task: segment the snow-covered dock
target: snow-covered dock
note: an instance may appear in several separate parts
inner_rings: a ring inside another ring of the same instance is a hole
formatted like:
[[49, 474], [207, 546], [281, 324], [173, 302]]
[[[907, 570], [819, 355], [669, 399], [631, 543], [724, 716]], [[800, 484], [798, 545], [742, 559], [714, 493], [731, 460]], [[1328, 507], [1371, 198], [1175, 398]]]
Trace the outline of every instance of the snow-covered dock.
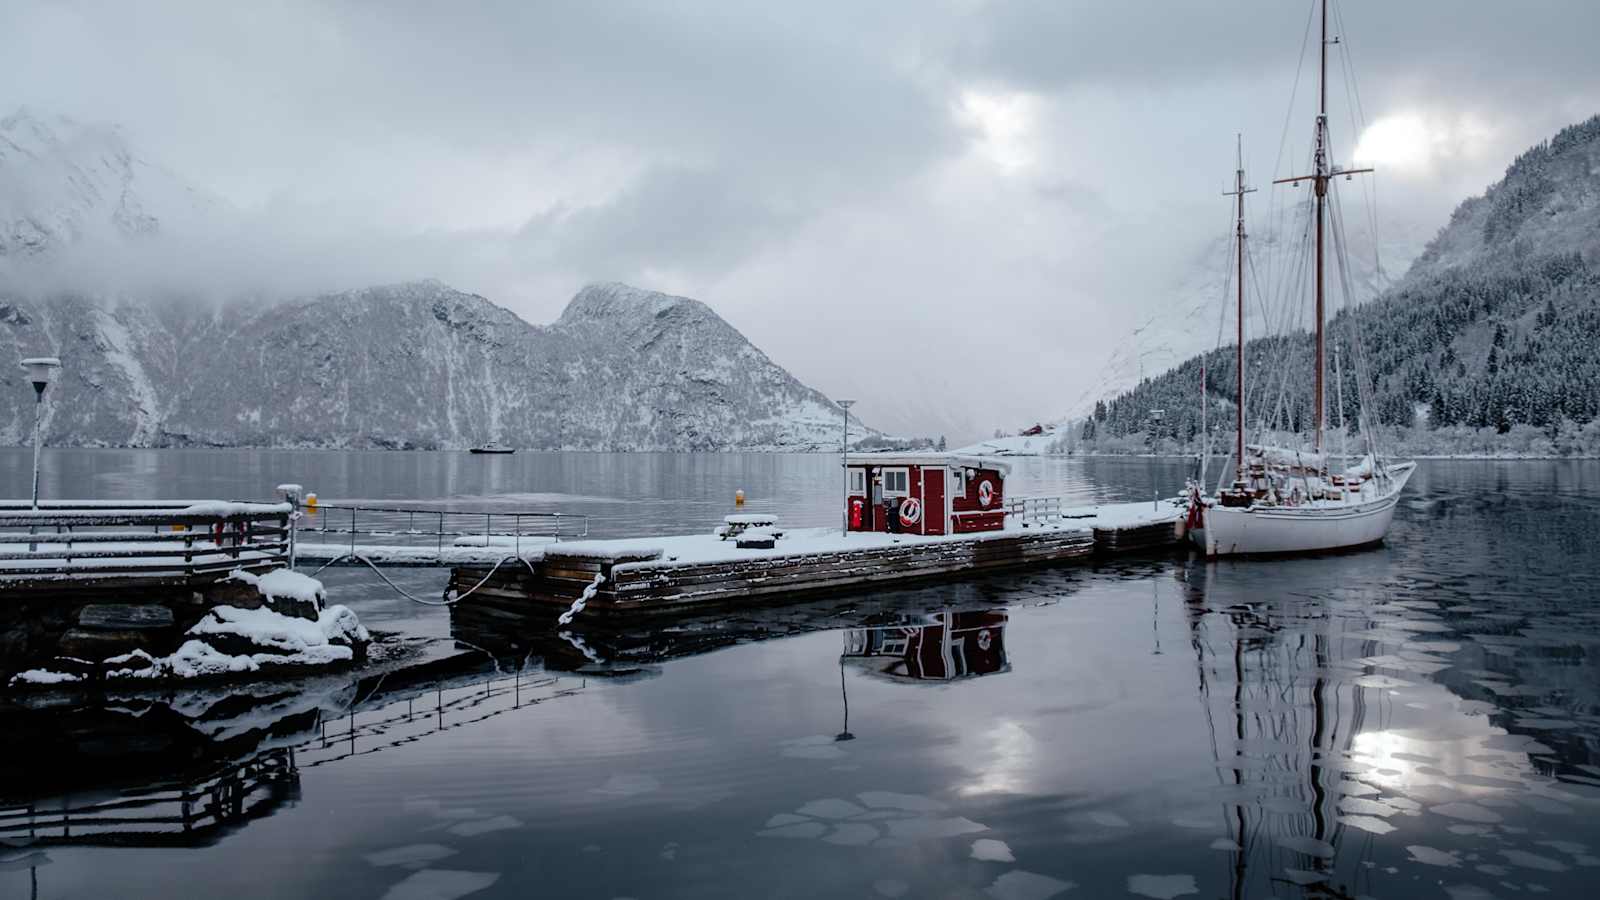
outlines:
[[1012, 503], [1002, 528], [974, 533], [925, 535], [883, 532], [841, 532], [831, 528], [777, 532], [770, 542], [740, 542], [714, 533], [633, 540], [590, 540], [550, 544], [530, 566], [495, 566], [491, 562], [454, 566], [448, 591], [481, 612], [526, 616], [530, 605], [566, 609], [582, 596], [584, 615], [667, 612], [689, 606], [770, 602], [791, 597], [1081, 559], [1097, 553], [1121, 553], [1176, 545], [1181, 540], [1185, 509], [1176, 499], [1159, 502], [1064, 508], [1057, 504]]

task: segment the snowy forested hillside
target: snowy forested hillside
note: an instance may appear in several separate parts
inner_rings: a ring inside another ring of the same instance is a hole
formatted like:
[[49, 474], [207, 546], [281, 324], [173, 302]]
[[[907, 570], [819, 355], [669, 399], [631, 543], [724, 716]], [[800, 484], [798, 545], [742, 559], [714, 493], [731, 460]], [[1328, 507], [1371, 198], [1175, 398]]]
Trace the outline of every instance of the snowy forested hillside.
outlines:
[[[1414, 430], [1484, 429], [1499, 434], [1535, 429], [1546, 436], [1552, 449], [1562, 452], [1600, 415], [1600, 156], [1600, 116], [1567, 129], [1516, 159], [1501, 182], [1462, 204], [1398, 286], [1373, 303], [1333, 318], [1329, 342], [1344, 353], [1343, 390], [1329, 389], [1330, 419], [1337, 425], [1339, 394], [1352, 425], [1358, 404], [1352, 347], [1345, 334], [1353, 316], [1374, 384], [1374, 415], [1382, 425]], [[1194, 358], [1099, 407], [1083, 432], [1107, 443], [1145, 430], [1150, 409], [1165, 409], [1162, 435], [1192, 442], [1200, 424], [1200, 372], [1203, 365], [1212, 402], [1210, 421], [1224, 429], [1233, 428], [1234, 350], [1229, 347]], [[1248, 342], [1246, 363], [1252, 373], [1264, 365], [1291, 375], [1261, 390], [1280, 395], [1287, 426], [1304, 427], [1311, 416], [1311, 337], [1303, 333]]]

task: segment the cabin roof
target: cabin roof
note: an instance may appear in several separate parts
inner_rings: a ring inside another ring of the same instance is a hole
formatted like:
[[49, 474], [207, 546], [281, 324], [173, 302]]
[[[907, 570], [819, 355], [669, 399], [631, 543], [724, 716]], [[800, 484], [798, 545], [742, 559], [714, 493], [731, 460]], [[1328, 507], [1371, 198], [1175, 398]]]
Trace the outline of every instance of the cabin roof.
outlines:
[[856, 452], [849, 455], [849, 466], [951, 466], [995, 470], [1004, 474], [1010, 472], [1010, 464], [991, 457], [932, 452], [915, 453], [899, 452]]

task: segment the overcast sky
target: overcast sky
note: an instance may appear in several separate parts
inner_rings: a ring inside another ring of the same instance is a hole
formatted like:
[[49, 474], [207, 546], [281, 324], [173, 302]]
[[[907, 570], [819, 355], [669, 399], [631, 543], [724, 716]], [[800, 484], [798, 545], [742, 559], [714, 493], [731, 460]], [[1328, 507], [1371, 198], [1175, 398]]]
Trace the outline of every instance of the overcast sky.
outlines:
[[[85, 3], [8, 1], [0, 5], [0, 114], [20, 105], [121, 126], [140, 151], [195, 184], [313, 244], [338, 249], [328, 289], [431, 276], [502, 303], [536, 324], [552, 320], [583, 282], [617, 280], [703, 299], [800, 378], [832, 395], [860, 395], [864, 420], [896, 428], [961, 431], [1020, 425], [1067, 411], [1109, 350], [1201, 263], [1203, 242], [1222, 234], [1237, 131], [1256, 182], [1302, 166], [1310, 130], [1309, 82], [1288, 115], [1311, 0], [955, 2], [467, 2]], [[1515, 152], [1600, 109], [1600, 5], [1588, 0], [1344, 0], [1336, 5], [1357, 74], [1365, 126], [1353, 125], [1342, 77], [1331, 92], [1337, 154], [1378, 164], [1379, 219], [1432, 234], [1458, 200], [1497, 179]]]

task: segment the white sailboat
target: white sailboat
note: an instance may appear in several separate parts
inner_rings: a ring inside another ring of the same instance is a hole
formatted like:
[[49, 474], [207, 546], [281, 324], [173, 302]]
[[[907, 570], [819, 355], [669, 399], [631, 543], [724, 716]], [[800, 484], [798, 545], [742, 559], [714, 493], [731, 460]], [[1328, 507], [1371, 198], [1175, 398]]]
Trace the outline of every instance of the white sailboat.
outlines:
[[1326, 368], [1324, 231], [1327, 223], [1327, 196], [1332, 179], [1373, 171], [1330, 166], [1327, 121], [1327, 0], [1321, 0], [1321, 55], [1319, 109], [1315, 125], [1313, 173], [1279, 180], [1275, 183], [1311, 182], [1314, 190], [1315, 270], [1315, 367], [1312, 446], [1304, 450], [1245, 443], [1244, 293], [1246, 236], [1243, 199], [1247, 193], [1241, 152], [1233, 196], [1237, 199], [1236, 246], [1238, 304], [1237, 315], [1237, 421], [1234, 477], [1230, 485], [1206, 497], [1201, 484], [1190, 484], [1189, 535], [1208, 557], [1319, 552], [1381, 543], [1389, 527], [1398, 498], [1415, 469], [1415, 462], [1389, 462], [1378, 455], [1364, 411], [1359, 420], [1367, 449], [1359, 464], [1334, 472], [1324, 445], [1326, 427], [1325, 372]]

